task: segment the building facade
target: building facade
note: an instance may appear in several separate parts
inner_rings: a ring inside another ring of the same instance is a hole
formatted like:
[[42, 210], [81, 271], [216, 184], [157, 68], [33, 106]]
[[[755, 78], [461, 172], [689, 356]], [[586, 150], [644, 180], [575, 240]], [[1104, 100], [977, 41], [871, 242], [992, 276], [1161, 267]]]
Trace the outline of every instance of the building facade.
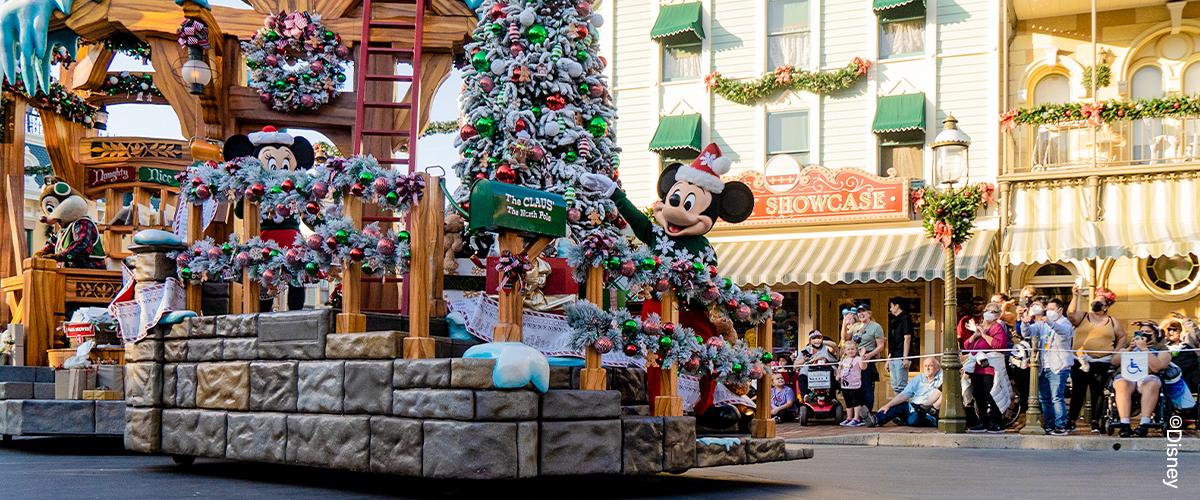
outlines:
[[[910, 189], [939, 184], [929, 147], [949, 113], [958, 119], [958, 127], [971, 138], [968, 173], [960, 182], [995, 182], [1000, 169], [999, 126], [996, 119], [1004, 101], [1002, 51], [1004, 7], [990, 1], [910, 0], [610, 0], [602, 6], [611, 21], [604, 28], [611, 45], [611, 75], [619, 116], [618, 145], [622, 148], [620, 177], [632, 201], [643, 207], [655, 202], [654, 182], [662, 166], [674, 161], [689, 162], [706, 143], [714, 142], [734, 161], [730, 178], [750, 182], [759, 203], [754, 217], [739, 226], [719, 225], [709, 236], [717, 250], [721, 272], [741, 284], [768, 285], [788, 296], [787, 310], [797, 313], [801, 338], [812, 328], [836, 338], [844, 305], [867, 302], [886, 329], [888, 299], [905, 297], [916, 320], [922, 353], [940, 350], [943, 252], [925, 236], [908, 200]], [[793, 90], [776, 91], [756, 100], [727, 98], [711, 85], [713, 72], [736, 82], [753, 82], [765, 76], [804, 79], [788, 67], [820, 74], [838, 72], [857, 58], [870, 64], [849, 86], [818, 94]], [[959, 256], [959, 293], [964, 299], [991, 293], [997, 280], [999, 205], [992, 203], [978, 221], [978, 232]], [[776, 338], [775, 345], [795, 345], [795, 339]]]
[[[1011, 0], [1006, 23], [1012, 30], [1005, 55], [1007, 108], [1034, 110], [1033, 118], [1013, 119], [1013, 129], [1002, 135], [1004, 160], [999, 184], [1005, 204], [1001, 219], [1006, 231], [1000, 258], [1006, 269], [1003, 286], [1013, 290], [1029, 284], [1065, 298], [1078, 280], [1089, 294], [1094, 287], [1111, 288], [1119, 297], [1110, 313], [1124, 321], [1148, 319], [1160, 321], [1177, 311], [1194, 317], [1200, 304], [1200, 227], [1195, 206], [1200, 197], [1200, 123], [1194, 111], [1200, 84], [1200, 3], [1134, 0], [1097, 3], [1097, 12], [1087, 0], [1061, 1], [1048, 8], [1046, 2]], [[1090, 109], [1097, 109], [1098, 118], [1089, 124]], [[1089, 114], [1066, 115], [1069, 109], [1079, 109]], [[1095, 88], [1089, 76], [1097, 66]]]

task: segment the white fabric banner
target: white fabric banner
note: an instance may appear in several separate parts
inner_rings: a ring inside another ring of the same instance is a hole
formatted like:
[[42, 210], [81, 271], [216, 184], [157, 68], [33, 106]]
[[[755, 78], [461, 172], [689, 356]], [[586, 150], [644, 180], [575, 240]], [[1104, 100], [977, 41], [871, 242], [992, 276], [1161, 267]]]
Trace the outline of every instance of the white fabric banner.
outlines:
[[111, 303], [109, 309], [113, 317], [117, 320], [122, 340], [126, 342], [140, 341], [168, 312], [185, 309], [185, 298], [183, 289], [174, 278], [167, 278], [166, 282], [154, 285], [140, 290], [137, 299]]
[[1133, 382], [1137, 382], [1149, 375], [1149, 352], [1137, 351], [1139, 352], [1126, 352], [1121, 354], [1121, 378]]

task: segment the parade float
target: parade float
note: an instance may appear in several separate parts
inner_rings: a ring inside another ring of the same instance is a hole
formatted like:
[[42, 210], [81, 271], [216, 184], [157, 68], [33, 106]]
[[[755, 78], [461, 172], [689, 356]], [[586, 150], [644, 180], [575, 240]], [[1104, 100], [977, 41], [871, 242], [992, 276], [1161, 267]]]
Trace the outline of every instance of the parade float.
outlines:
[[[429, 477], [492, 479], [572, 474], [650, 474], [704, 467], [809, 458], [812, 450], [786, 447], [775, 435], [768, 390], [772, 312], [782, 298], [768, 290], [742, 290], [720, 276], [715, 255], [703, 236], [718, 218], [735, 223], [746, 217], [754, 199], [746, 185], [719, 179], [729, 168], [718, 149], [663, 174], [653, 218], [640, 213], [620, 192], [615, 112], [597, 43], [601, 18], [588, 2], [417, 0], [315, 2], [303, 13], [269, 2], [254, 3], [255, 14], [188, 1], [81, 0], [72, 5], [20, 1], [25, 9], [42, 9], [49, 26], [12, 29], [62, 41], [37, 54], [25, 37], [4, 58], [15, 105], [35, 105], [54, 88], [41, 64], [79, 35], [90, 41], [131, 37], [146, 44], [156, 73], [152, 83], [180, 118], [188, 143], [127, 146], [128, 156], [109, 155], [85, 124], [40, 108], [61, 127], [54, 171], [76, 190], [101, 162], [138, 164], [166, 150], [170, 180], [159, 204], [180, 207], [171, 225], [96, 226], [109, 261], [124, 262], [130, 276], [109, 275], [110, 303], [123, 337], [125, 445], [133, 451], [167, 454], [183, 465], [201, 456]], [[33, 255], [22, 261], [24, 275], [4, 280], [13, 323], [23, 325], [29, 365], [44, 364], [57, 319], [71, 301], [58, 294], [64, 276], [82, 271]], [[417, 170], [417, 139], [428, 126], [429, 101], [457, 59], [464, 76], [457, 144], [461, 160], [453, 167], [463, 187], [446, 194], [441, 177]], [[106, 79], [105, 42], [96, 42], [71, 70], [69, 95], [111, 100], [103, 85], [141, 90], [140, 80]], [[487, 278], [447, 305], [448, 269], [463, 262]], [[332, 308], [298, 310], [294, 290], [337, 283]], [[320, 131], [348, 156], [329, 155], [286, 131], [291, 126]], [[147, 187], [119, 183], [84, 192], [113, 198], [116, 189]], [[733, 329], [734, 322], [760, 339], [753, 349]], [[342, 91], [349, 63], [354, 61], [354, 92]], [[627, 296], [645, 303], [639, 315], [622, 306]], [[13, 430], [14, 401], [6, 402], [7, 434]], [[98, 407], [92, 406], [93, 433], [100, 430]]]

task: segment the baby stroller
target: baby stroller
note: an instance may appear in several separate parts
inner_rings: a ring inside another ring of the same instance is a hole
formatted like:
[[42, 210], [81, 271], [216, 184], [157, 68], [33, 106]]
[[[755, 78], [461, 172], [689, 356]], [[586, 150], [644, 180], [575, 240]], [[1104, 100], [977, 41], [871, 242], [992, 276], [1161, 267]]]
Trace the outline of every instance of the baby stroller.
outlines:
[[[1110, 379], [1109, 383], [1104, 392], [1104, 408], [1099, 420], [1100, 433], [1110, 436], [1114, 434], [1120, 424], [1120, 417], [1118, 412], [1114, 384], [1116, 379], [1115, 374]], [[1161, 383], [1160, 385], [1157, 405], [1151, 416], [1151, 422], [1147, 424], [1140, 424], [1150, 428], [1157, 428], [1165, 432], [1168, 419], [1176, 412], [1170, 397], [1164, 392]], [[1136, 422], [1142, 411], [1140, 393], [1135, 391], [1131, 398], [1132, 402], [1130, 414], [1132, 422]]]
[[807, 385], [808, 391], [802, 398], [798, 414], [798, 420], [801, 426], [806, 426], [814, 420], [826, 420], [832, 423], [842, 422], [845, 418], [845, 410], [836, 397], [836, 391], [833, 387], [833, 367], [829, 365], [813, 365], [808, 367], [807, 373], [801, 375], [807, 376]]

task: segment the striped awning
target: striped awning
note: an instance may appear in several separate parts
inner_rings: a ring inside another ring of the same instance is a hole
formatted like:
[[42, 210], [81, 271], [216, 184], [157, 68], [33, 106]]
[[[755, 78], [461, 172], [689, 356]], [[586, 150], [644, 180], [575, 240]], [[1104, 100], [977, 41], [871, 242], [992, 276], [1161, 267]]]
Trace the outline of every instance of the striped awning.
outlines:
[[[820, 238], [715, 242], [713, 246], [718, 256], [720, 273], [740, 285], [776, 285], [818, 283], [892, 282], [941, 279], [944, 275], [944, 251], [924, 234], [914, 233], [858, 236], [840, 236]], [[956, 273], [959, 279], [982, 278], [994, 281], [997, 272], [994, 231], [978, 231], [956, 257]]]
[[1087, 188], [1083, 179], [1066, 179], [1021, 185], [1013, 191], [1011, 207], [1012, 220], [1006, 231], [1000, 255], [1000, 265], [1026, 264], [1085, 259], [1096, 245], [1095, 226], [1087, 221], [1092, 194]]

